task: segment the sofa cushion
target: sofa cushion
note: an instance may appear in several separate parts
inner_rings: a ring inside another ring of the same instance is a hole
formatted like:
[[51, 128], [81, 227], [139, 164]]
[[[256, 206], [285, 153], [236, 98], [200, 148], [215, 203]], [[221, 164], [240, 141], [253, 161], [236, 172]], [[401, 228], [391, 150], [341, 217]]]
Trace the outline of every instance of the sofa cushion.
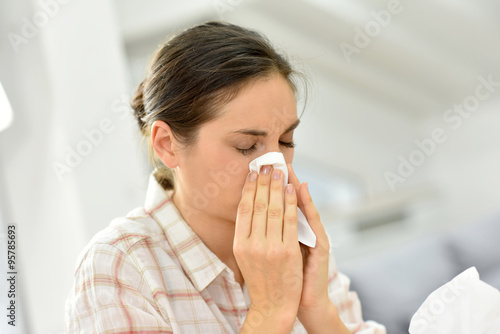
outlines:
[[[500, 269], [500, 214], [496, 214], [466, 225], [451, 233], [450, 237], [452, 242], [452, 246], [457, 255], [457, 259], [461, 268], [465, 269], [475, 265], [482, 279], [488, 276], [488, 272]], [[498, 284], [495, 288], [500, 288]]]
[[486, 283], [500, 290], [500, 267], [497, 267], [490, 270], [483, 271], [483, 273], [482, 273], [478, 271], [480, 275], [480, 279]]
[[389, 334], [407, 333], [410, 321], [412, 316], [430, 293], [450, 280], [460, 272], [447, 238], [443, 236], [429, 236], [412, 242], [395, 250], [384, 251], [345, 265], [338, 269], [351, 279], [351, 289], [357, 292], [361, 301], [364, 320], [374, 320], [385, 325]]

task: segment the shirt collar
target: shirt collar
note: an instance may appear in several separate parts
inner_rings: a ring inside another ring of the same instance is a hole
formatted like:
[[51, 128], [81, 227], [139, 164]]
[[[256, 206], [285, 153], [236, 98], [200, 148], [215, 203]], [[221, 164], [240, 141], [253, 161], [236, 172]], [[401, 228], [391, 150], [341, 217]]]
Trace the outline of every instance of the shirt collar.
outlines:
[[162, 228], [169, 243], [172, 250], [178, 259], [185, 273], [198, 291], [204, 290], [227, 266], [212, 252], [208, 248], [199, 237], [186, 222], [171, 199], [172, 191], [165, 190], [158, 182], [152, 172], [149, 177], [149, 182], [144, 206], [145, 212], [151, 216]]

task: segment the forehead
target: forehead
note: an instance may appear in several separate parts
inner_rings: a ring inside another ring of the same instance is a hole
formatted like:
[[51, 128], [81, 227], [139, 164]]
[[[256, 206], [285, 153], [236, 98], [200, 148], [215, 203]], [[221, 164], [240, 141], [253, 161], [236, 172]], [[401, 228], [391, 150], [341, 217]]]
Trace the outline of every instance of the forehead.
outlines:
[[244, 127], [249, 128], [258, 128], [270, 131], [279, 131], [286, 128], [297, 119], [297, 113], [295, 95], [287, 80], [280, 75], [276, 75], [269, 78], [259, 79], [242, 88], [235, 98], [221, 108], [221, 115], [217, 119], [218, 125], [225, 130], [229, 131]]

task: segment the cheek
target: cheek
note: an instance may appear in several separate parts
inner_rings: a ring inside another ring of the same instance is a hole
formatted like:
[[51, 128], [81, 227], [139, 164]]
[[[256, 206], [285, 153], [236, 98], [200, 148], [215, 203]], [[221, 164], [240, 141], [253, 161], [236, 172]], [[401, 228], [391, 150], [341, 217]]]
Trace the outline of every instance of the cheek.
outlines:
[[211, 202], [211, 210], [214, 215], [217, 215], [224, 219], [232, 220], [235, 219], [237, 212], [237, 208], [241, 199], [242, 192], [248, 172], [248, 163], [241, 163], [238, 161], [232, 160], [219, 165], [219, 168], [210, 172], [208, 179], [213, 189], [217, 188], [217, 196], [212, 197]]
[[248, 168], [248, 161], [241, 159], [228, 159], [224, 160], [221, 156], [219, 160], [218, 158], [211, 167], [206, 177], [207, 182], [213, 187], [217, 186], [219, 195], [218, 197], [221, 207], [235, 201], [239, 202], [246, 177], [249, 171]]
[[247, 157], [238, 157], [229, 162], [227, 171], [230, 177], [226, 196], [226, 204], [232, 203], [230, 204], [231, 210], [236, 210], [239, 203], [241, 199], [242, 192], [249, 172], [249, 163], [251, 160]]
[[293, 161], [294, 154], [294, 150], [293, 148], [291, 149], [287, 149], [283, 151], [282, 151], [285, 161], [287, 164], [291, 164]]
[[241, 161], [233, 160], [227, 165], [226, 172], [228, 176], [228, 191], [227, 196], [231, 196], [234, 202], [235, 199], [239, 202], [244, 185], [249, 171], [248, 164], [246, 161], [242, 162]]

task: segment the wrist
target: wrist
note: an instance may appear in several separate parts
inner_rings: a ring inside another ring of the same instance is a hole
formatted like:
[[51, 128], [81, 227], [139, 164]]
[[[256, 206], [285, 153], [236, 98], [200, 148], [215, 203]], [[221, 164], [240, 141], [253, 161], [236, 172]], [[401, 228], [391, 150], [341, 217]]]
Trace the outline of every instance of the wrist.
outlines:
[[294, 325], [296, 318], [296, 311], [282, 309], [271, 307], [259, 307], [252, 305], [247, 314], [241, 333], [290, 333]]
[[299, 310], [298, 318], [308, 333], [337, 333], [348, 334], [350, 332], [344, 324], [340, 317], [334, 304], [330, 302], [329, 303], [321, 307], [305, 310]]

